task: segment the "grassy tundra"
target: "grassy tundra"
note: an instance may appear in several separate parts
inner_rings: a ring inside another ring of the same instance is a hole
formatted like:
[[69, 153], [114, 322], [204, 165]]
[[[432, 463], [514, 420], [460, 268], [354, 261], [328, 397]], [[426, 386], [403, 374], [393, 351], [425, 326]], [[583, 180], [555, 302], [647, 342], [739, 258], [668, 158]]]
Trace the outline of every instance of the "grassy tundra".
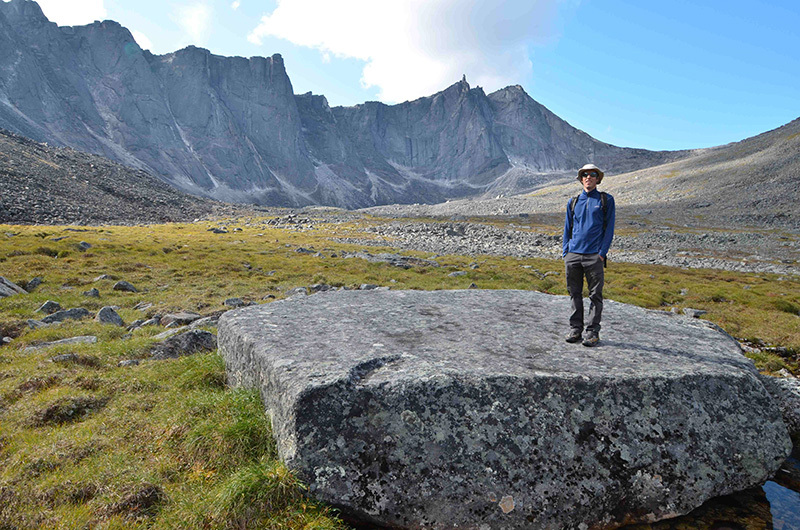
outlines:
[[[358, 251], [361, 247], [339, 243], [336, 237], [367, 237], [358, 228], [377, 219], [316, 224], [312, 231], [275, 228], [262, 219], [240, 219], [227, 222], [228, 234], [209, 233], [210, 223], [91, 227], [0, 226], [0, 275], [22, 285], [35, 276], [45, 281], [30, 294], [0, 299], [0, 335], [15, 338], [0, 350], [0, 528], [346, 528], [333, 511], [305, 497], [303, 485], [278, 461], [263, 409], [256, 392], [226, 387], [223, 362], [215, 352], [118, 368], [121, 359], [147, 359], [160, 326], [141, 327], [128, 336], [125, 328], [82, 320], [32, 330], [25, 321], [44, 316], [34, 312], [45, 300], [57, 300], [63, 308], [82, 307], [94, 312], [106, 305], [117, 306], [124, 322], [184, 309], [205, 314], [226, 309], [222, 301], [233, 296], [261, 304], [284, 297], [292, 288], [320, 283], [351, 288], [368, 282], [398, 289], [464, 289], [473, 283], [484, 289], [530, 289], [565, 295], [561, 261], [483, 256], [438, 256], [439, 267], [399, 268], [341, 256], [341, 251]], [[759, 345], [778, 346], [777, 353], [749, 353], [762, 371], [797, 370], [796, 355], [800, 350], [800, 281], [796, 278], [615, 263], [606, 272], [606, 297], [654, 309], [690, 307], [709, 311], [703, 316], [738, 338]], [[82, 335], [97, 335], [97, 343], [23, 351], [28, 345]], [[128, 280], [139, 293], [112, 291], [116, 279]], [[55, 355], [76, 353], [68, 362], [52, 362]], [[94, 286], [101, 292], [98, 299], [81, 294]], [[154, 304], [144, 311], [133, 309], [140, 301]], [[448, 277], [455, 270], [468, 271], [464, 276]], [[77, 244], [83, 241], [92, 246], [83, 252]], [[105, 273], [115, 279], [95, 280]], [[315, 253], [295, 252], [301, 246]]]

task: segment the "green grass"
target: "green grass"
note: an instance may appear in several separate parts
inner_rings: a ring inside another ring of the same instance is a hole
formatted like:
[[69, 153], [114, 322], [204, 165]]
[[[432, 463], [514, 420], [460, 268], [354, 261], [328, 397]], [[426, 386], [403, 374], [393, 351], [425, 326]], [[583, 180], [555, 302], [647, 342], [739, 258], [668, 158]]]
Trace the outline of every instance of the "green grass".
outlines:
[[[279, 462], [267, 418], [256, 392], [227, 387], [223, 363], [216, 352], [119, 368], [121, 359], [146, 359], [160, 327], [141, 328], [127, 337], [125, 329], [84, 320], [33, 330], [25, 320], [43, 317], [34, 311], [47, 300], [57, 300], [63, 308], [82, 307], [94, 312], [106, 305], [116, 306], [125, 322], [181, 309], [206, 313], [224, 310], [223, 300], [234, 296], [259, 303], [282, 298], [295, 287], [319, 283], [354, 287], [368, 282], [398, 289], [465, 289], [473, 283], [484, 289], [523, 289], [566, 295], [561, 261], [489, 256], [445, 256], [436, 259], [442, 266], [405, 269], [340, 256], [362, 248], [336, 242], [335, 237], [370, 237], [359, 230], [373, 220], [336, 224], [317, 224], [313, 231], [282, 230], [263, 225], [259, 219], [228, 220], [229, 234], [208, 233], [208, 224], [174, 224], [132, 227], [95, 227], [72, 233], [63, 227], [0, 226], [0, 275], [23, 285], [37, 275], [45, 280], [33, 293], [0, 299], [0, 334], [14, 337], [13, 344], [0, 348], [0, 528], [346, 528], [333, 511], [308, 498], [304, 486]], [[704, 317], [741, 339], [787, 348], [788, 356], [757, 353], [751, 356], [764, 371], [797, 370], [796, 356], [800, 349], [800, 282], [771, 275], [683, 269], [612, 262], [606, 272], [606, 297], [652, 309], [691, 308], [708, 310]], [[23, 347], [79, 335], [97, 335], [98, 343], [67, 346], [24, 352]], [[138, 294], [111, 290], [117, 278], [127, 280], [139, 289]], [[55, 363], [53, 356], [74, 352], [78, 359]], [[300, 246], [321, 252], [322, 257], [294, 252]], [[86, 298], [82, 293], [96, 286], [101, 298]], [[133, 309], [140, 301], [154, 304], [144, 311]], [[76, 244], [86, 240], [92, 247], [82, 252]], [[466, 276], [448, 277], [455, 270], [467, 271]], [[371, 247], [370, 253], [396, 249]], [[116, 279], [94, 280], [104, 273]], [[402, 252], [427, 259], [426, 253]]]

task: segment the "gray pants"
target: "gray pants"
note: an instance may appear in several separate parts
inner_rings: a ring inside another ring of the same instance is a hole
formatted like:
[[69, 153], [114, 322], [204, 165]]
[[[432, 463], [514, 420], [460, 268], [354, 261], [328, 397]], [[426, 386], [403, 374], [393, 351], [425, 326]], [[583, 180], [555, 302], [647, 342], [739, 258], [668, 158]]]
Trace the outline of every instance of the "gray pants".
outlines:
[[568, 253], [565, 257], [566, 277], [567, 287], [571, 300], [571, 306], [572, 312], [569, 319], [570, 328], [583, 330], [584, 326], [583, 303], [583, 280], [585, 276], [589, 292], [590, 305], [588, 318], [589, 322], [585, 330], [599, 333], [603, 304], [602, 290], [604, 283], [604, 264], [598, 254], [584, 254]]

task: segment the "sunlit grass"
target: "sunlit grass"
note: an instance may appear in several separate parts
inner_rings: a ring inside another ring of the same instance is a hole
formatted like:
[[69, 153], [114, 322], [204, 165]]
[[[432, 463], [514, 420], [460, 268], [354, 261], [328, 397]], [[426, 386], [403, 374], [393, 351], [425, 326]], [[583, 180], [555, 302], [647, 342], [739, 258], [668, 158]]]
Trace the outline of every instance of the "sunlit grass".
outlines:
[[[317, 224], [315, 230], [288, 230], [268, 226], [259, 219], [224, 220], [229, 234], [213, 234], [207, 229], [219, 223], [175, 224], [132, 227], [77, 227], [78, 233], [62, 227], [0, 226], [0, 275], [23, 286], [36, 275], [44, 282], [30, 294], [0, 299], [0, 335], [15, 337], [10, 345], [0, 348], [0, 527], [33, 528], [344, 528], [331, 510], [308, 499], [302, 484], [278, 461], [269, 423], [256, 392], [227, 388], [223, 362], [215, 352], [159, 362], [146, 361], [160, 326], [141, 328], [130, 333], [123, 327], [100, 324], [89, 319], [33, 330], [26, 321], [44, 316], [35, 312], [46, 300], [55, 300], [65, 309], [82, 306], [92, 312], [113, 305], [126, 323], [182, 309], [207, 314], [226, 310], [225, 299], [236, 297], [259, 304], [283, 297], [293, 288], [317, 283], [353, 288], [368, 283], [399, 289], [523, 289], [565, 295], [562, 261], [490, 256], [438, 256], [439, 266], [400, 268], [341, 255], [363, 249], [336, 241], [341, 237], [375, 237], [359, 230], [379, 219]], [[776, 276], [612, 263], [606, 272], [606, 297], [652, 309], [692, 308], [707, 310], [705, 317], [738, 338], [786, 348], [791, 354], [783, 358], [767, 352], [752, 355], [758, 367], [772, 372], [785, 368], [796, 371], [795, 357], [800, 348], [800, 281]], [[81, 335], [96, 335], [97, 343], [54, 347], [25, 352], [24, 347]], [[112, 290], [117, 280], [126, 280], [138, 288], [137, 294]], [[531, 220], [513, 223], [526, 229], [559, 232]], [[72, 353], [78, 358], [53, 363], [54, 356]], [[119, 361], [141, 359], [139, 366], [118, 367]], [[430, 253], [401, 251], [406, 255], [431, 259]], [[82, 294], [97, 287], [99, 299]], [[371, 254], [397, 249], [369, 247]], [[82, 240], [92, 246], [83, 252], [77, 245]], [[152, 306], [142, 310], [134, 308], [144, 301]], [[453, 271], [466, 271], [464, 276], [449, 277]], [[299, 247], [314, 250], [309, 254], [294, 251]]]

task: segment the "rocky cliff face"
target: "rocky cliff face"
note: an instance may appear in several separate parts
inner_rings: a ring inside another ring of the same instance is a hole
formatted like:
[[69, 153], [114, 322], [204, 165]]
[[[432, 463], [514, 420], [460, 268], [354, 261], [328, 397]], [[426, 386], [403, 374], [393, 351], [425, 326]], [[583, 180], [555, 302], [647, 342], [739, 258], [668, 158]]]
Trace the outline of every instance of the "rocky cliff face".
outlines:
[[151, 173], [186, 192], [230, 201], [292, 206], [322, 204], [352, 208], [388, 203], [435, 202], [497, 190], [522, 191], [592, 160], [612, 172], [646, 167], [683, 157], [684, 152], [655, 152], [615, 147], [601, 142], [570, 126], [529, 97], [520, 87], [509, 87], [487, 96], [481, 88], [470, 88], [465, 79], [432, 96], [392, 106], [371, 102], [351, 107], [330, 108], [324, 97], [307, 94], [295, 96], [281, 57], [220, 57], [193, 46], [161, 57], [140, 49], [127, 29], [110, 20], [85, 26], [61, 27], [48, 21], [37, 4], [30, 0], [0, 1], [0, 126], [39, 141], [89, 151]]

